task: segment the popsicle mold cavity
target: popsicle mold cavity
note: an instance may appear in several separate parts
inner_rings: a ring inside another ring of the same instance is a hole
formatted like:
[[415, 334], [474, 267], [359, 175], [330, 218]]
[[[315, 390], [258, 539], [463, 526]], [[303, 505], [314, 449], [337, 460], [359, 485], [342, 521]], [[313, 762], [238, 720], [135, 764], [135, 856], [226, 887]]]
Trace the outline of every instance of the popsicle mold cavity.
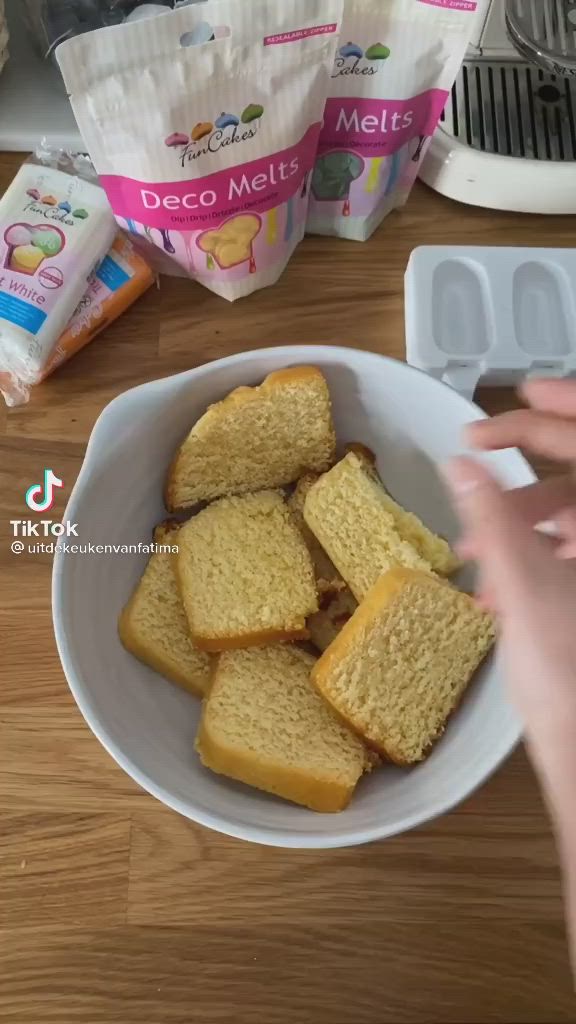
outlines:
[[[513, 280], [513, 301], [514, 327], [518, 346], [529, 355], [543, 357], [566, 356], [570, 351], [570, 329], [568, 325], [570, 300], [567, 281], [561, 269], [543, 262], [531, 261], [523, 264], [516, 269]], [[572, 316], [572, 334], [576, 329], [576, 324]]]
[[489, 307], [490, 302], [482, 275], [482, 268], [471, 261], [452, 259], [441, 262], [434, 270], [432, 292], [432, 324], [434, 341], [440, 350], [450, 356], [478, 357], [489, 351], [491, 343]]

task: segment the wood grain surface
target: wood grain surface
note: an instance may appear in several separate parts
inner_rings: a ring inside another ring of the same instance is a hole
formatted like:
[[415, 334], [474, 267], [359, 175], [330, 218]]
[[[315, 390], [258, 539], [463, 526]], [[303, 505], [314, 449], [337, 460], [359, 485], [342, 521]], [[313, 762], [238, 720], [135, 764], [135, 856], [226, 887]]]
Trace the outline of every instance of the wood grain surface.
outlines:
[[[128, 387], [242, 350], [276, 344], [323, 343], [353, 346], [404, 358], [403, 276], [410, 250], [419, 244], [458, 243], [570, 246], [574, 242], [576, 219], [508, 215], [458, 206], [418, 186], [406, 210], [390, 218], [367, 244], [311, 238], [304, 242], [278, 286], [231, 305], [190, 282], [168, 279], [35, 393], [29, 406], [0, 414], [0, 1021], [12, 1024], [458, 1024], [551, 1024], [576, 1020], [566, 948], [557, 860], [548, 821], [526, 756], [520, 749], [486, 786], [452, 814], [406, 836], [360, 849], [313, 853], [260, 848], [215, 835], [171, 813], [138, 788], [111, 760], [86, 727], [67, 689], [55, 649], [50, 618], [50, 556], [13, 556], [9, 520], [25, 517], [24, 492], [49, 464], [67, 485], [54, 515], [62, 511], [78, 472], [91, 428], [105, 404]], [[509, 407], [516, 401], [508, 391], [480, 394], [489, 412]], [[0, 154], [0, 192], [9, 183], [21, 157]]]

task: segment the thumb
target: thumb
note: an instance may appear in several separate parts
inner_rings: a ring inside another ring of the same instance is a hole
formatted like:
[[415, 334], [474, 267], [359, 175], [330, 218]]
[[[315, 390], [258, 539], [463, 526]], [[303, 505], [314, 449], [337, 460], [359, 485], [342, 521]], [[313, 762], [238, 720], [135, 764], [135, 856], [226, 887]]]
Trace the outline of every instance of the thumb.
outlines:
[[532, 529], [510, 502], [506, 501], [505, 492], [484, 466], [472, 459], [459, 457], [447, 464], [443, 472], [454, 499], [462, 524], [466, 541], [474, 550], [484, 576], [490, 588], [499, 590], [503, 598], [520, 596], [533, 584], [535, 576], [549, 564], [551, 552], [549, 540]]

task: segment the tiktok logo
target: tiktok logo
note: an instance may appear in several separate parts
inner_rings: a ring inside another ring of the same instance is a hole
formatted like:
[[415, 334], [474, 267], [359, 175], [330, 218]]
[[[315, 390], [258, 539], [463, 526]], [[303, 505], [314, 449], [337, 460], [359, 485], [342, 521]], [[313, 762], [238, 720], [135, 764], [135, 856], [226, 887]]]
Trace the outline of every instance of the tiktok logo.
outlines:
[[34, 484], [26, 492], [25, 498], [28, 508], [35, 512], [45, 512], [51, 509], [54, 502], [54, 493], [56, 488], [62, 488], [65, 484], [56, 476], [51, 469], [45, 469], [43, 484]]

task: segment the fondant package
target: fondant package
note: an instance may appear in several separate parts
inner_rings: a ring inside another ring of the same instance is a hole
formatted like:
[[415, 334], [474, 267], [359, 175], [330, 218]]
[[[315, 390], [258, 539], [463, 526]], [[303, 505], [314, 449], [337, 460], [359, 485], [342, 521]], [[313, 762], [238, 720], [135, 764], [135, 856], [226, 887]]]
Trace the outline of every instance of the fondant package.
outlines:
[[121, 231], [117, 236], [109, 252], [100, 263], [88, 280], [86, 290], [64, 331], [53, 345], [44, 347], [42, 359], [36, 369], [20, 376], [11, 359], [0, 361], [0, 391], [9, 407], [22, 405], [29, 401], [32, 387], [40, 383], [87, 345], [120, 316], [154, 284], [155, 277], [147, 263], [136, 251], [131, 242]]
[[308, 224], [309, 232], [363, 240], [368, 239], [383, 218], [405, 201], [416, 178], [428, 144], [441, 115], [471, 35], [476, 7], [476, 0], [345, 0], [342, 29], [331, 77], [331, 85], [313, 178]]
[[11, 374], [25, 385], [35, 383], [87, 288], [90, 275], [109, 250], [117, 231], [115, 220], [103, 189], [80, 175], [34, 162], [25, 162], [0, 201], [0, 373]]
[[304, 233], [309, 200], [309, 190], [341, 19], [342, 0], [208, 0], [143, 21], [104, 29], [63, 42], [56, 52], [82, 135], [120, 225], [158, 249], [163, 260], [155, 267], [195, 279], [231, 301], [277, 281]]

